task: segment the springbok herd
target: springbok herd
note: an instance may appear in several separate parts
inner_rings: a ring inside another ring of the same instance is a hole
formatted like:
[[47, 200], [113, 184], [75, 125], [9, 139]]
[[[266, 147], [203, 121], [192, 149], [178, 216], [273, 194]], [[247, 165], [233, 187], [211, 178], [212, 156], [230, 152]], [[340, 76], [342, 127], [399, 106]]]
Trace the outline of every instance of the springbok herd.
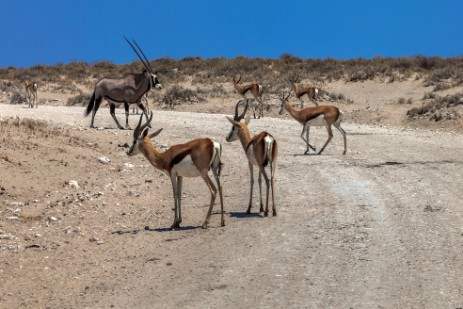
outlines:
[[[110, 101], [110, 113], [118, 128], [125, 129], [119, 123], [115, 114], [115, 104], [123, 102], [126, 116], [126, 128], [130, 129], [128, 124], [129, 104], [136, 104], [143, 112], [133, 134], [133, 142], [127, 153], [130, 157], [141, 152], [153, 166], [170, 177], [174, 194], [174, 221], [170, 229], [179, 228], [182, 221], [181, 208], [183, 177], [202, 177], [211, 192], [210, 205], [202, 227], [207, 228], [218, 191], [221, 205], [221, 226], [225, 226], [223, 197], [220, 176], [222, 164], [221, 160], [222, 148], [221, 144], [208, 138], [195, 139], [183, 144], [174, 145], [163, 152], [159, 151], [151, 140], [163, 130], [148, 134], [154, 112], [147, 110], [141, 101], [152, 88], [162, 89], [162, 86], [143, 51], [134, 40], [130, 41], [126, 39], [145, 67], [141, 74], [129, 74], [121, 79], [104, 78], [96, 83], [93, 94], [83, 115], [88, 116], [92, 111], [92, 117], [90, 127], [94, 127], [95, 115], [103, 99]], [[260, 212], [268, 217], [270, 189], [272, 201], [272, 215], [277, 215], [274, 197], [274, 179], [278, 155], [278, 143], [269, 132], [264, 131], [252, 137], [249, 128], [250, 116], [245, 114], [251, 105], [256, 119], [255, 105], [249, 101], [258, 101], [258, 118], [263, 117], [262, 86], [257, 83], [241, 86], [241, 75], [238, 80], [233, 78], [234, 89], [244, 98], [236, 104], [233, 118], [227, 117], [233, 127], [226, 137], [227, 143], [239, 139], [247, 158], [250, 172], [250, 192], [247, 213], [251, 213], [253, 190], [253, 166], [257, 167], [259, 171]], [[336, 106], [317, 105], [319, 89], [311, 87], [299, 88], [300, 79], [289, 79], [294, 92], [301, 105], [301, 109], [296, 109], [289, 100], [290, 92], [281, 96], [280, 116], [285, 110], [303, 126], [301, 137], [307, 146], [304, 154], [308, 154], [310, 149], [317, 151], [309, 142], [310, 126], [325, 126], [328, 134], [328, 139], [317, 154], [321, 154], [333, 137], [332, 125], [343, 135], [344, 143], [343, 155], [347, 152], [346, 133], [341, 126], [343, 114]], [[25, 84], [30, 108], [36, 106], [37, 83], [26, 80]], [[265, 210], [263, 206], [262, 191], [262, 178], [264, 178], [266, 189]], [[311, 100], [316, 106], [304, 108], [304, 99]], [[211, 179], [209, 175], [211, 169], [215, 183]], [[243, 112], [239, 113], [240, 106], [244, 106]], [[145, 115], [146, 121], [142, 122]]]

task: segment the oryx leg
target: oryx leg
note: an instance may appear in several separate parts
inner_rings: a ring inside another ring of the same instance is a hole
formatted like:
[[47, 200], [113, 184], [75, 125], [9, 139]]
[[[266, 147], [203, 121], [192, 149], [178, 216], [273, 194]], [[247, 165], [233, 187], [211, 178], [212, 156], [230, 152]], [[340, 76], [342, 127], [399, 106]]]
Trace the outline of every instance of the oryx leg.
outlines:
[[91, 123], [90, 127], [92, 128], [96, 127], [94, 125], [94, 121], [96, 113], [100, 106], [102, 100], [100, 97], [99, 99], [95, 99], [95, 100], [92, 112], [92, 116]]
[[328, 137], [327, 141], [326, 142], [322, 148], [318, 153], [319, 156], [322, 152], [323, 152], [325, 148], [331, 140], [333, 136], [331, 125], [327, 124], [325, 124], [327, 129]]
[[[116, 108], [115, 104], [111, 103], [110, 104], [110, 113], [112, 117], [116, 123], [119, 129], [124, 129], [120, 124], [117, 119], [115, 113], [115, 108]], [[94, 113], [96, 113], [96, 109], [94, 109]], [[92, 120], [92, 125], [93, 123], [93, 118]]]
[[125, 102], [124, 101], [124, 105], [126, 120], [126, 129], [131, 129], [128, 122], [129, 114], [129, 104]]
[[[145, 108], [145, 106], [140, 102], [135, 103], [137, 104], [138, 108], [140, 108], [145, 116], [148, 123], [149, 119], [148, 114], [149, 109]], [[151, 124], [149, 124], [148, 127], [151, 128]], [[137, 113], [138, 115], [138, 112]]]
[[343, 155], [345, 155], [347, 150], [346, 133], [344, 129], [339, 125], [341, 124], [334, 124], [335, 127], [340, 131], [343, 136], [344, 142], [344, 148]]
[[253, 170], [253, 166], [251, 162], [248, 162], [248, 164], [250, 172], [250, 194], [248, 207], [247, 212], [248, 214], [251, 213], [252, 201], [253, 191], [254, 177]]
[[303, 130], [301, 134], [301, 138], [305, 141], [306, 145], [306, 150], [304, 153], [304, 154], [308, 154], [309, 152], [309, 146], [313, 151], [317, 151], [316, 150], [312, 145], [310, 145], [309, 141], [309, 137], [310, 127], [311, 126], [307, 125], [303, 127]]
[[300, 103], [300, 109], [303, 109], [304, 107], [304, 103], [302, 99], [301, 98], [299, 99]]

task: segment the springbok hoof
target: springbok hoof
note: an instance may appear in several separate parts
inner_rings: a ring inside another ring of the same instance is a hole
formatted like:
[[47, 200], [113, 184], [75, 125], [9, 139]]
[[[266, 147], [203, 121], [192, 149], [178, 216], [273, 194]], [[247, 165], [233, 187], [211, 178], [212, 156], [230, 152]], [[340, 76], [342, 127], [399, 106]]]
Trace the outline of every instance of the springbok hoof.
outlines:
[[169, 229], [172, 230], [180, 228], [180, 224], [177, 222], [174, 223], [174, 225], [173, 223]]

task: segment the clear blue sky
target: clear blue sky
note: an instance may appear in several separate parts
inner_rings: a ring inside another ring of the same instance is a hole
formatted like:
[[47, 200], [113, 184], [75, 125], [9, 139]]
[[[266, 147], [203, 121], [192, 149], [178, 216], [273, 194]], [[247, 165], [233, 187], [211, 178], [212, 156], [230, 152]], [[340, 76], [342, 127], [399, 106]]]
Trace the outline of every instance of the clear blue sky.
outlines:
[[129, 1], [107, 0], [79, 0], [73, 1], [59, 0], [0, 0], [0, 67], [28, 67], [40, 64], [47, 65], [77, 61], [92, 63], [105, 60], [118, 64], [132, 62], [137, 58], [124, 40], [123, 36], [136, 39], [150, 59], [169, 57], [176, 59], [192, 56], [198, 56], [204, 58], [245, 56], [250, 57], [277, 58], [285, 52], [302, 58], [326, 58], [347, 59], [356, 58], [413, 56], [417, 55], [446, 57], [463, 56], [463, 0], [406, 0], [372, 1], [362, 0], [326, 1], [224, 0]]

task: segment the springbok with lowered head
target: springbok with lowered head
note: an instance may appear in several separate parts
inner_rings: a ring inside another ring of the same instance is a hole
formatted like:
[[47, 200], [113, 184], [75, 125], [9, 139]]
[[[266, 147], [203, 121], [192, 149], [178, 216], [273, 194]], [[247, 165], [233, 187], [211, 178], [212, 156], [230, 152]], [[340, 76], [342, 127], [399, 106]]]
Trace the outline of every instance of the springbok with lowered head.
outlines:
[[[147, 112], [140, 99], [152, 88], [157, 88], [161, 90], [162, 86], [158, 79], [155, 71], [153, 71], [147, 58], [137, 43], [133, 40], [139, 52], [129, 40], [125, 38], [126, 40], [135, 52], [143, 64], [145, 68], [141, 74], [129, 74], [125, 77], [121, 79], [113, 79], [105, 78], [99, 81], [95, 86], [93, 94], [84, 114], [86, 117], [92, 111], [92, 118], [90, 127], [94, 128], [94, 123], [95, 115], [100, 106], [102, 99], [107, 99], [110, 105], [110, 113], [117, 125], [119, 129], [125, 129], [119, 123], [115, 115], [116, 104], [124, 103], [126, 119], [126, 128], [130, 128], [128, 123], [129, 109], [129, 104], [136, 104], [142, 110], [148, 120]], [[143, 60], [140, 53], [144, 56]]]
[[170, 177], [173, 189], [175, 217], [171, 229], [179, 228], [182, 221], [181, 211], [182, 189], [183, 177], [202, 177], [209, 189], [211, 194], [210, 206], [205, 220], [202, 227], [207, 229], [217, 193], [217, 189], [207, 172], [211, 169], [217, 185], [220, 198], [221, 208], [221, 226], [225, 226], [222, 186], [220, 180], [220, 174], [222, 165], [221, 158], [222, 147], [220, 143], [214, 141], [208, 138], [196, 139], [183, 144], [173, 145], [164, 152], [160, 152], [151, 140], [159, 134], [162, 130], [162, 128], [149, 135], [147, 126], [149, 126], [154, 115], [150, 111], [150, 116], [146, 123], [142, 125], [143, 113], [133, 134], [134, 141], [127, 153], [130, 157], [141, 152], [155, 168], [163, 172]]
[[[235, 80], [234, 76], [233, 78], [233, 83], [236, 90], [245, 100], [247, 105], [248, 104], [248, 100], [253, 99], [255, 99], [259, 104], [259, 114], [258, 118], [264, 117], [263, 116], [263, 103], [262, 99], [263, 89], [262, 85], [261, 85], [257, 83], [252, 83], [247, 85], [241, 86], [240, 83], [241, 79], [241, 75], [240, 75], [238, 80]], [[252, 107], [253, 109], [254, 119], [256, 118], [255, 111], [255, 106], [253, 103]]]
[[36, 104], [37, 94], [38, 86], [36, 82], [25, 80], [24, 82], [27, 95], [28, 106], [31, 108], [35, 107], [38, 108], [38, 104]]
[[[239, 139], [247, 156], [250, 173], [250, 192], [249, 203], [247, 213], [251, 213], [254, 179], [253, 166], [257, 166], [259, 170], [259, 178], [258, 178], [260, 198], [260, 212], [264, 212], [265, 217], [268, 216], [269, 206], [269, 190], [271, 185], [272, 197], [272, 206], [273, 216], [277, 215], [274, 198], [274, 177], [276, 166], [278, 151], [278, 146], [274, 137], [267, 132], [262, 132], [251, 138], [250, 132], [248, 126], [250, 119], [249, 114], [245, 119], [245, 123], [241, 122], [247, 111], [248, 105], [246, 104], [243, 113], [238, 116], [238, 111], [241, 101], [235, 105], [235, 113], [233, 118], [226, 116], [233, 126], [226, 138], [227, 142], [231, 142]], [[262, 176], [264, 177], [266, 185], [266, 207], [264, 211], [262, 197]], [[270, 180], [265, 169], [267, 166], [270, 167]]]
[[285, 108], [291, 116], [303, 126], [301, 137], [305, 142], [307, 146], [306, 150], [304, 154], [309, 154], [309, 147], [315, 151], [317, 150], [313, 146], [309, 144], [309, 138], [310, 126], [325, 126], [328, 134], [328, 139], [324, 145], [318, 153], [319, 156], [331, 140], [333, 136], [332, 129], [333, 125], [340, 131], [344, 139], [344, 148], [343, 155], [345, 155], [347, 150], [346, 141], [346, 133], [342, 127], [341, 124], [343, 117], [343, 112], [334, 106], [330, 106], [322, 105], [313, 107], [309, 107], [299, 110], [295, 109], [289, 101], [290, 93], [285, 98], [285, 92], [281, 98], [281, 106], [279, 114], [282, 115]]
[[292, 86], [296, 97], [300, 102], [301, 106], [300, 109], [304, 108], [304, 100], [308, 100], [315, 104], [317, 107], [318, 105], [317, 101], [318, 99], [319, 89], [314, 87], [307, 87], [299, 88], [299, 84], [301, 80], [299, 77], [293, 77], [295, 78], [290, 78], [289, 81], [290, 82]]

